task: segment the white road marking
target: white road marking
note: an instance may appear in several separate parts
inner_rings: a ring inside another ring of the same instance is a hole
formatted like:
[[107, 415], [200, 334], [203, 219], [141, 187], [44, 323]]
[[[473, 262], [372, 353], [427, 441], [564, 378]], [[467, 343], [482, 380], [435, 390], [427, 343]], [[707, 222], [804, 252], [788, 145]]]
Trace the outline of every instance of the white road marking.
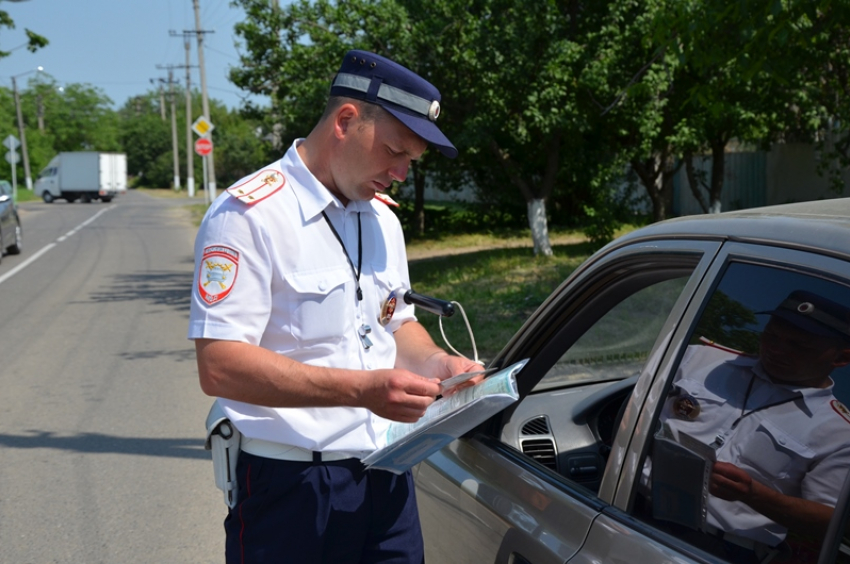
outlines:
[[42, 248], [23, 262], [0, 277], [0, 284], [1, 284], [15, 275], [34, 262], [48, 251], [75, 234], [81, 229], [91, 223], [101, 215], [110, 210], [115, 208], [115, 205], [112, 205], [99, 211], [93, 216], [76, 227], [64, 235], [60, 237], [54, 242], [50, 243]]

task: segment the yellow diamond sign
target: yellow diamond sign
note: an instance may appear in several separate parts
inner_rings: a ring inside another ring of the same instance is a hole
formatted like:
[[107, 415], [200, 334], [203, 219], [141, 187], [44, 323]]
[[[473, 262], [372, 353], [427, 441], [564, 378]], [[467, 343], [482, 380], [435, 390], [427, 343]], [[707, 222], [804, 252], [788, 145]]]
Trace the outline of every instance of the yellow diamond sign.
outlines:
[[198, 117], [192, 125], [192, 130], [198, 135], [202, 137], [206, 136], [214, 129], [214, 125], [203, 116]]

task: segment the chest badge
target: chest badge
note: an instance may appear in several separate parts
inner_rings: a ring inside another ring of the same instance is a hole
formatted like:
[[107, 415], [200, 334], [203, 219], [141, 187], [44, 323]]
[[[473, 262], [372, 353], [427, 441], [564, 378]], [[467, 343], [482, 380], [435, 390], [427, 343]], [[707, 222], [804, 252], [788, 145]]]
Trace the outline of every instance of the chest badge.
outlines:
[[381, 311], [379, 317], [379, 322], [384, 326], [388, 325], [392, 319], [397, 305], [397, 296], [395, 290], [389, 293], [389, 295], [382, 305]]
[[225, 299], [230, 293], [236, 281], [238, 272], [239, 252], [227, 246], [216, 245], [205, 247], [199, 269], [198, 284], [198, 292], [203, 302], [208, 305], [213, 305]]
[[688, 394], [684, 394], [676, 400], [673, 406], [673, 412], [678, 418], [693, 421], [698, 417], [701, 410], [700, 405], [696, 398]]

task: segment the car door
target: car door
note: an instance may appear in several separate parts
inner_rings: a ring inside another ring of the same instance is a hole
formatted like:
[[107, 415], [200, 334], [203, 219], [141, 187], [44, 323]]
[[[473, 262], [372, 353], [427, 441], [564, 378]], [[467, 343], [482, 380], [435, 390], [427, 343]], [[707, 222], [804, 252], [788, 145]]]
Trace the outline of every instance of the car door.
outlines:
[[[850, 420], [845, 404], [850, 400], [850, 369], [846, 364], [832, 370], [830, 390], [834, 398], [816, 409], [805, 394], [821, 394], [824, 390], [784, 383], [783, 388], [798, 394], [782, 400], [787, 403], [750, 404], [753, 376], [747, 381], [731, 378], [733, 364], [775, 382], [776, 359], [769, 359], [768, 328], [771, 323], [789, 324], [807, 335], [831, 335], [832, 331], [819, 331], [831, 318], [821, 313], [819, 298], [842, 309], [850, 305], [850, 264], [843, 260], [811, 252], [734, 242], [725, 244], [685, 308], [642, 400], [637, 393], [630, 400], [609, 460], [622, 460], [617, 474], [610, 463], [600, 488], [601, 496], [612, 494], [612, 501], [592, 523], [585, 542], [570, 563], [660, 561], [642, 556], [650, 545], [665, 547], [669, 561], [744, 562], [788, 561], [802, 563], [850, 562], [846, 531], [850, 502], [849, 465], [830, 461], [846, 460]], [[704, 463], [732, 449], [739, 453], [736, 465], [746, 468], [751, 477], [772, 489], [807, 502], [813, 499], [832, 511], [828, 524], [817, 525], [791, 513], [768, 518], [742, 500], [725, 501], [707, 492], [708, 477], [717, 463]], [[736, 418], [732, 425], [733, 433], [750, 420], [752, 433], [727, 434], [728, 423], [710, 421], [715, 404], [734, 405]], [[817, 434], [805, 429], [816, 413], [825, 413], [835, 432]], [[690, 443], [700, 425], [709, 437], [717, 433], [708, 453]], [[669, 445], [669, 429], [689, 429], [676, 436], [672, 448], [679, 449], [674, 460], [663, 454]], [[805, 412], [795, 427], [780, 427], [781, 418], [796, 416]], [[683, 383], [705, 373], [698, 393]], [[822, 316], [802, 330], [801, 314]], [[788, 355], [799, 347], [789, 340]]]
[[[548, 299], [517, 334], [493, 363], [503, 366], [528, 358], [529, 362], [517, 377], [521, 400], [463, 438], [447, 446], [415, 468], [418, 499], [428, 562], [564, 563], [580, 551], [597, 520], [610, 506], [616, 488], [601, 489], [605, 482], [616, 484], [626, 457], [610, 457], [613, 434], [630, 435], [637, 422], [634, 410], [642, 406], [679, 323], [721, 243], [710, 241], [655, 241], [633, 243], [604, 251], [586, 263]], [[650, 540], [645, 552], [648, 558], [666, 558], [672, 553], [665, 544]], [[631, 409], [620, 410], [631, 397]], [[636, 528], [649, 528], [638, 522]]]

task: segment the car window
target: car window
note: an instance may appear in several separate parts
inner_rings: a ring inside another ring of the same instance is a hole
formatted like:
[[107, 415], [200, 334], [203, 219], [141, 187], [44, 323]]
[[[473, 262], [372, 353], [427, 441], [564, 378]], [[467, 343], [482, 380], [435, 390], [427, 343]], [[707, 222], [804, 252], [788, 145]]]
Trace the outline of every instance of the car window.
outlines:
[[617, 380], [638, 375], [652, 348], [663, 325], [688, 279], [687, 275], [669, 280], [665, 280], [638, 290], [618, 303], [584, 333], [560, 358], [534, 389], [537, 391], [589, 382]]
[[7, 195], [12, 195], [12, 190], [11, 186], [8, 182], [4, 181], [0, 181], [0, 194]]
[[[845, 406], [850, 399], [850, 288], [843, 282], [804, 271], [731, 261], [705, 303], [676, 365], [665, 401], [660, 402], [653, 429], [655, 434], [645, 454], [639, 485], [631, 511], [638, 518], [663, 531], [730, 562], [758, 562], [769, 561], [815, 562], [850, 468], [850, 412]], [[839, 551], [838, 562], [850, 562], [847, 549]]]
[[[694, 273], [704, 256], [695, 252], [679, 254], [655, 249], [649, 252], [626, 256], [594, 270], [578, 289], [568, 287], [554, 298], [538, 317], [539, 323], [524, 327], [528, 345], [518, 354], [531, 358], [522, 375], [521, 390], [529, 377], [539, 377], [526, 396], [508, 410], [509, 418], [501, 429], [501, 440], [559, 474], [569, 482], [568, 487], [579, 486], [590, 494], [598, 494], [619, 419], [640, 373], [646, 366], [654, 348], [659, 346], [665, 325], [677, 322], [678, 315], [672, 315], [690, 283], [696, 285]], [[541, 345], [541, 335], [549, 335]]]

